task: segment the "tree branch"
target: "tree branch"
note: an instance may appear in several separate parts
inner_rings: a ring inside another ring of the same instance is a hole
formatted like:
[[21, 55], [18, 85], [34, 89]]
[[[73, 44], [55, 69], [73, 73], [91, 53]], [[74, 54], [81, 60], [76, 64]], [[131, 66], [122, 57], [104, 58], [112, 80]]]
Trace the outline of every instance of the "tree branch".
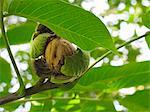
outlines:
[[16, 100], [21, 98], [35, 94], [46, 90], [53, 89], [63, 86], [64, 86], [64, 84], [58, 85], [59, 84], [54, 84], [49, 82], [45, 82], [47, 83], [39, 84], [39, 83], [29, 88], [28, 88], [25, 90], [25, 94], [23, 95], [19, 95], [17, 92], [10, 94], [7, 96], [0, 98], [0, 105], [2, 105]]

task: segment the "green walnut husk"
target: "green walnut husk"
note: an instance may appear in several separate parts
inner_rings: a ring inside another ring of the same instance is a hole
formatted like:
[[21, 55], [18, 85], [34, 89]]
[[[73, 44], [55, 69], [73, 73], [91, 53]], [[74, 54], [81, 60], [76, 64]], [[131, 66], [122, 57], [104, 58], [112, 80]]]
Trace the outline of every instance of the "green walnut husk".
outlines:
[[49, 78], [50, 82], [58, 84], [66, 83], [75, 81], [77, 79], [81, 76], [88, 67], [89, 63], [89, 53], [79, 48], [75, 49], [75, 47], [68, 41], [57, 36], [54, 37], [56, 38], [51, 38], [52, 34], [48, 33], [37, 34], [36, 38], [32, 39], [31, 44], [31, 56], [34, 60], [34, 62], [33, 63], [36, 74], [41, 78]]
[[40, 34], [33, 40], [32, 38], [31, 42], [30, 53], [31, 57], [35, 59], [36, 58], [37, 58], [43, 54], [44, 52], [44, 51], [46, 44], [47, 40], [51, 35], [48, 33], [42, 33], [44, 34]]

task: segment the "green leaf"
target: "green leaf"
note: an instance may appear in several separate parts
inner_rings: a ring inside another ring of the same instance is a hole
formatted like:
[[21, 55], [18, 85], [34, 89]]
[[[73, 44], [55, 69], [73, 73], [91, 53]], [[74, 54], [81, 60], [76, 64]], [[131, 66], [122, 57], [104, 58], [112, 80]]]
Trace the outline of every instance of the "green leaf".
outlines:
[[79, 111], [80, 112], [80, 104], [76, 104], [74, 105], [70, 108], [66, 111], [68, 112], [78, 112]]
[[62, 1], [66, 2], [70, 2], [67, 0], [62, 0]]
[[150, 28], [150, 11], [149, 11], [143, 15], [142, 20], [143, 24], [147, 27]]
[[92, 101], [87, 101], [85, 102], [83, 103], [82, 101], [81, 105], [82, 103], [81, 107], [82, 105], [81, 112], [96, 112], [96, 102]]
[[146, 36], [145, 39], [149, 48], [150, 48], [150, 34]]
[[101, 46], [108, 49], [115, 51], [116, 51], [111, 37], [107, 29], [103, 23], [95, 16], [91, 13], [82, 9], [81, 8], [70, 4], [61, 0], [31, 0], [33, 1], [27, 0], [13, 0], [9, 8], [9, 14], [11, 14], [25, 17], [34, 21], [39, 22], [53, 30], [56, 34], [74, 43], [83, 49], [89, 50], [90, 49]]
[[137, 49], [133, 48], [131, 47], [133, 46], [129, 45], [125, 47], [128, 49], [128, 60], [126, 61], [131, 62], [136, 62], [136, 58], [139, 54], [140, 56], [140, 53], [139, 48], [135, 48]]
[[43, 98], [43, 100], [40, 100], [36, 101], [36, 100], [31, 102], [32, 104], [32, 106], [30, 110], [32, 112], [50, 112], [52, 107], [52, 100], [47, 98], [51, 96], [51, 91], [43, 91], [45, 92], [41, 92], [37, 94], [31, 96], [33, 97], [30, 99], [34, 100], [33, 99]]
[[149, 77], [150, 79], [150, 77], [149, 73], [140, 73], [140, 75], [126, 76], [128, 77], [121, 78], [115, 81], [111, 82], [108, 84], [109, 88], [119, 89], [122, 88], [126, 88], [134, 86], [145, 85], [149, 84], [148, 85], [150, 84]]
[[128, 96], [127, 96], [124, 98], [119, 100], [122, 105], [126, 107], [130, 110], [134, 112], [150, 112], [150, 101], [149, 103], [150, 99], [150, 90], [146, 90], [142, 91], [139, 91], [132, 95]]
[[107, 50], [103, 48], [99, 47], [100, 48], [97, 48], [93, 50], [90, 52], [90, 56], [96, 59], [101, 56], [105, 53], [107, 52]]
[[40, 102], [35, 101], [31, 103], [33, 104], [32, 105], [30, 111], [31, 112], [36, 112], [41, 111], [42, 105], [43, 107], [43, 102], [42, 101]]
[[11, 69], [10, 65], [6, 60], [1, 57], [0, 58], [0, 84], [3, 82], [7, 84], [6, 87], [2, 88], [4, 89], [1, 93], [0, 91], [0, 96], [3, 96], [7, 94], [8, 92], [9, 87], [10, 89], [10, 84], [9, 84], [11, 80], [12, 76], [11, 73]]
[[100, 82], [96, 82], [98, 83], [93, 83], [89, 85], [85, 85], [87, 86], [83, 85], [77, 83], [70, 91], [77, 92], [83, 92], [81, 91], [85, 92], [94, 91], [98, 92], [99, 90], [99, 92], [103, 90], [105, 90], [109, 88], [109, 86], [108, 86], [103, 82], [104, 83]]
[[6, 60], [1, 57], [0, 58], [0, 83], [4, 82], [8, 84], [11, 80], [12, 75], [11, 74], [11, 70], [10, 65]]
[[113, 104], [113, 100], [109, 99], [111, 98], [107, 99], [105, 98], [104, 100], [100, 101], [100, 104], [98, 106], [99, 112], [117, 112], [115, 109], [114, 105]]
[[112, 101], [109, 97], [109, 99], [105, 97], [105, 98], [99, 101], [81, 101], [81, 112], [116, 112], [116, 111], [113, 104], [113, 99]]
[[55, 111], [61, 112], [65, 112], [66, 109], [68, 105], [69, 100], [55, 100], [54, 99], [55, 103], [53, 107], [57, 110]]
[[44, 101], [43, 108], [42, 106], [41, 112], [50, 112], [52, 107], [52, 101], [50, 100], [46, 100], [48, 101]]
[[3, 112], [12, 112], [16, 110], [21, 104], [25, 104], [23, 103], [14, 102], [16, 103], [13, 102], [9, 102], [11, 103], [8, 103], [4, 105], [0, 105], [0, 108], [4, 108], [6, 110]]
[[11, 0], [4, 0], [3, 8], [4, 12], [7, 12], [9, 6], [11, 2]]
[[[7, 33], [9, 40], [11, 45], [21, 44], [30, 42], [33, 31], [34, 32], [36, 25], [36, 23], [31, 22], [27, 22], [22, 24], [21, 24], [8, 30]], [[5, 46], [5, 45], [2, 38], [0, 38], [0, 48], [6, 47]]]
[[91, 70], [80, 79], [79, 84], [86, 86], [87, 85], [97, 82], [103, 82], [110, 87], [120, 88], [125, 87], [136, 86], [144, 84], [150, 84], [149, 80], [150, 78], [150, 62], [148, 61], [146, 62], [132, 63], [117, 67], [113, 66], [107, 66], [96, 68], [91, 69]]

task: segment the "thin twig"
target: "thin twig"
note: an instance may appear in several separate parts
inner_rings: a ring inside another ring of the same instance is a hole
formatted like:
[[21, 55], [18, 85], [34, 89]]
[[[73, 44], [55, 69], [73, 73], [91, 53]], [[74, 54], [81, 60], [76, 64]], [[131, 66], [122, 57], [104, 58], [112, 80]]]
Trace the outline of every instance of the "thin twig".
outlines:
[[[84, 75], [86, 73], [92, 68], [99, 62], [112, 53], [112, 51], [109, 51], [107, 52], [97, 59], [98, 60], [94, 62], [83, 74]], [[118, 47], [116, 48], [119, 49], [127, 45], [128, 45], [133, 42], [149, 35], [150, 35], [150, 31], [149, 31], [147, 32], [143, 35], [139, 37], [131, 39], [130, 41], [126, 42], [125, 42], [121, 45]]]
[[21, 99], [17, 101], [11, 103], [22, 103], [27, 102], [38, 101], [51, 100], [74, 100], [72, 99], [79, 100], [92, 101], [101, 101], [101, 99], [97, 98], [81, 97], [77, 98], [73, 97], [51, 97], [53, 96], [49, 97], [37, 98], [25, 99]]
[[17, 75], [19, 83], [20, 83], [20, 90], [22, 90], [22, 92], [25, 88], [23, 81], [20, 74], [17, 66], [15, 60], [11, 51], [9, 41], [6, 35], [4, 24], [3, 13], [3, 1], [5, 0], [1, 0], [0, 3], [0, 24], [2, 35], [3, 38], [6, 45], [7, 50], [10, 58], [12, 62], [12, 63]]
[[[61, 87], [61, 85], [58, 85], [48, 82], [46, 83], [45, 83], [41, 85], [38, 84], [26, 89], [25, 90], [25, 94], [23, 95], [19, 95], [17, 92], [10, 94], [7, 96], [0, 98], [0, 105], [6, 104], [10, 102], [14, 101], [18, 99], [20, 99], [24, 97], [25, 97], [38, 93], [42, 91], [56, 88]], [[64, 86], [63, 84], [62, 86]]]

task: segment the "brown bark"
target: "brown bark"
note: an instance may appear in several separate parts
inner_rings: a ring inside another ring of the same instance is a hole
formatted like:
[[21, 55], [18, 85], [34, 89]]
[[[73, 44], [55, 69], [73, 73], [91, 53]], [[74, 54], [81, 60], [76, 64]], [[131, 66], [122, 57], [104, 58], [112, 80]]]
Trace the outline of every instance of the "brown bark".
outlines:
[[65, 84], [58, 85], [60, 84], [55, 84], [48, 82], [47, 82], [43, 84], [38, 83], [40, 84], [36, 84], [36, 85], [26, 89], [25, 92], [25, 94], [24, 95], [20, 95], [16, 92], [8, 95], [4, 97], [0, 98], [0, 105], [2, 105], [16, 100], [21, 98], [35, 94], [46, 90], [53, 89], [57, 88], [64, 85]]

